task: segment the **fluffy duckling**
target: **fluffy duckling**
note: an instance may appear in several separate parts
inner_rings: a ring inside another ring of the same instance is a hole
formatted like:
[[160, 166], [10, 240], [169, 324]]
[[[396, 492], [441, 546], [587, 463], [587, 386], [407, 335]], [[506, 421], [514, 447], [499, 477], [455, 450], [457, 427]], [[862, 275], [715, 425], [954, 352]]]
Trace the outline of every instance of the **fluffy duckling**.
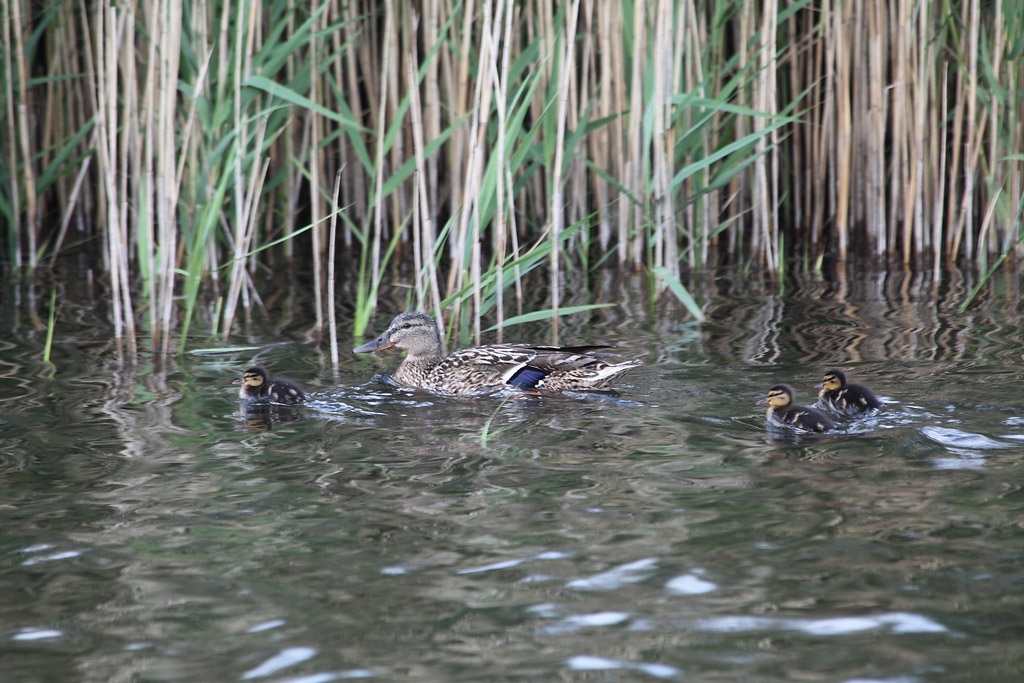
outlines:
[[757, 405], [769, 404], [766, 415], [769, 423], [781, 426], [789, 426], [808, 431], [821, 432], [832, 430], [835, 426], [834, 421], [822, 411], [806, 406], [793, 403], [793, 391], [788, 385], [780, 384], [772, 387], [767, 394]]
[[525, 344], [499, 344], [463, 349], [443, 356], [439, 328], [432, 317], [424, 313], [409, 312], [398, 315], [378, 338], [354, 349], [354, 353], [370, 353], [392, 348], [406, 351], [407, 355], [394, 374], [394, 379], [399, 383], [445, 395], [482, 395], [504, 390], [519, 390], [548, 392], [603, 389], [640, 364], [639, 359], [611, 364], [604, 359], [613, 354], [602, 352], [603, 346], [554, 347]]
[[872, 391], [863, 385], [847, 383], [847, 378], [844, 372], [838, 369], [831, 369], [824, 374], [822, 382], [814, 387], [820, 389], [818, 397], [820, 404], [825, 408], [840, 415], [853, 416], [881, 407], [882, 403]]
[[239, 393], [241, 400], [249, 402], [267, 402], [286, 405], [293, 405], [306, 400], [306, 394], [294, 383], [279, 379], [270, 379], [266, 370], [259, 366], [253, 366], [244, 371], [242, 378], [234, 380], [232, 384], [241, 385]]

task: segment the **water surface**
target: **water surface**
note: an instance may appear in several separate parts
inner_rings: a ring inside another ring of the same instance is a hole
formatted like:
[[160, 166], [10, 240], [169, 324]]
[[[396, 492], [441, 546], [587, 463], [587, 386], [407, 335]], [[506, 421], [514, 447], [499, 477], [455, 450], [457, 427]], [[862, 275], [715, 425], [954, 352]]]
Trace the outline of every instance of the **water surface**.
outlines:
[[[188, 353], [132, 370], [120, 369], [97, 301], [65, 293], [52, 368], [40, 361], [45, 334], [32, 324], [33, 292], [24, 284], [5, 302], [0, 357], [0, 583], [0, 679], [24, 681], [329, 681], [350, 679], [457, 681], [615, 680], [884, 681], [1017, 680], [1023, 670], [1024, 402], [1019, 288], [1011, 275], [964, 314], [957, 309], [971, 281], [881, 274], [833, 282], [797, 277], [782, 289], [723, 274], [704, 282], [706, 323], [689, 323], [674, 306], [646, 303], [643, 281], [610, 279], [591, 286], [619, 307], [563, 322], [560, 342], [615, 342], [624, 356], [646, 360], [614, 393], [517, 399], [449, 399], [393, 388], [372, 379], [399, 359], [344, 356], [337, 370], [313, 340], [303, 303], [245, 329], [228, 343], [261, 348], [237, 353]], [[823, 371], [835, 365], [884, 396], [885, 409], [822, 437], [767, 430], [756, 402], [773, 383], [788, 382], [809, 403]], [[245, 411], [229, 382], [254, 361], [312, 391], [311, 405], [289, 410]], [[546, 326], [524, 327], [505, 340], [548, 342]], [[195, 337], [190, 352], [224, 346], [223, 341]], [[382, 312], [373, 329], [382, 330], [393, 310]], [[352, 346], [347, 320], [340, 337]]]

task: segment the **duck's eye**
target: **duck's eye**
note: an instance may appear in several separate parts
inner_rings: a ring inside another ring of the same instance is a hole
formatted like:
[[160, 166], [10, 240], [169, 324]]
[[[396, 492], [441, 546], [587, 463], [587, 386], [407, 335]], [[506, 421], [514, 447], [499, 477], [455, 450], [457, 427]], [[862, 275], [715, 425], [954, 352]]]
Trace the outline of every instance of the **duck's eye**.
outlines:
[[403, 324], [401, 328], [402, 329], [408, 329], [412, 327], [412, 323], [408, 323]]

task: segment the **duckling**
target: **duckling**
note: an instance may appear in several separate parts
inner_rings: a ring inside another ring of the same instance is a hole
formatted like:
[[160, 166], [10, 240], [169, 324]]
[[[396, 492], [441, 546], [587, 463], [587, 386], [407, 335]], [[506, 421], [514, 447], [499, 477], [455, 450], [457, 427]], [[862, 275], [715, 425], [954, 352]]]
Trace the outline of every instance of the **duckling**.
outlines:
[[793, 391], [788, 385], [780, 384], [771, 387], [765, 398], [758, 402], [757, 405], [770, 404], [766, 414], [768, 423], [781, 426], [789, 426], [808, 431], [823, 432], [835, 428], [835, 422], [827, 415], [821, 411], [810, 407], [793, 403]]
[[270, 379], [266, 370], [258, 365], [246, 369], [242, 378], [234, 380], [232, 384], [241, 385], [239, 393], [241, 400], [249, 402], [267, 402], [286, 405], [293, 405], [306, 400], [306, 394], [294, 383], [279, 379]]
[[818, 395], [819, 401], [823, 407], [838, 414], [846, 416], [854, 416], [882, 406], [881, 402], [873, 392], [865, 386], [857, 384], [848, 384], [846, 375], [843, 371], [836, 369], [831, 369], [824, 374], [822, 382], [814, 387], [820, 390]]
[[640, 359], [611, 364], [603, 359], [613, 354], [600, 352], [603, 346], [554, 347], [525, 344], [502, 344], [468, 348], [443, 355], [439, 329], [433, 317], [423, 313], [408, 312], [398, 315], [378, 338], [354, 349], [354, 353], [368, 353], [394, 348], [406, 351], [407, 355], [393, 376], [398, 383], [444, 395], [483, 395], [505, 390], [552, 392], [571, 390], [577, 391], [603, 389], [627, 372], [641, 364]]

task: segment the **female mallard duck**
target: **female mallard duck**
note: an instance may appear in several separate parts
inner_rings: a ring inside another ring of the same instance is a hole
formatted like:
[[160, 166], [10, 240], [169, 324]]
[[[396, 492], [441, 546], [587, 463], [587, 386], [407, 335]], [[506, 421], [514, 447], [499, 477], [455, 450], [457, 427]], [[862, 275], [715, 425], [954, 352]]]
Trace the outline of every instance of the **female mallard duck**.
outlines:
[[248, 402], [267, 402], [288, 405], [292, 405], [306, 400], [306, 394], [294, 383], [279, 379], [270, 379], [266, 370], [258, 365], [246, 369], [242, 378], [234, 380], [232, 384], [241, 385], [239, 393], [241, 399]]
[[758, 405], [769, 404], [767, 411], [767, 419], [770, 424], [795, 427], [807, 431], [823, 432], [835, 428], [835, 422], [823, 412], [810, 407], [793, 403], [793, 391], [788, 385], [780, 384], [772, 387], [768, 392], [765, 398], [758, 402]]
[[880, 408], [882, 403], [872, 391], [864, 386], [856, 384], [848, 384], [845, 373], [837, 369], [833, 369], [826, 372], [821, 383], [814, 387], [820, 390], [818, 397], [822, 406], [838, 414], [848, 416], [854, 416], [870, 410]]
[[486, 394], [509, 389], [525, 389], [549, 392], [565, 390], [589, 390], [605, 388], [629, 370], [641, 364], [639, 359], [616, 364], [606, 362], [604, 358], [611, 354], [596, 352], [604, 346], [553, 347], [524, 344], [498, 344], [464, 349], [443, 356], [439, 329], [433, 318], [423, 313], [411, 312], [398, 315], [378, 338], [352, 350], [357, 354], [395, 348], [406, 351], [407, 355], [394, 374], [394, 379], [402, 384], [448, 395], [465, 395]]

